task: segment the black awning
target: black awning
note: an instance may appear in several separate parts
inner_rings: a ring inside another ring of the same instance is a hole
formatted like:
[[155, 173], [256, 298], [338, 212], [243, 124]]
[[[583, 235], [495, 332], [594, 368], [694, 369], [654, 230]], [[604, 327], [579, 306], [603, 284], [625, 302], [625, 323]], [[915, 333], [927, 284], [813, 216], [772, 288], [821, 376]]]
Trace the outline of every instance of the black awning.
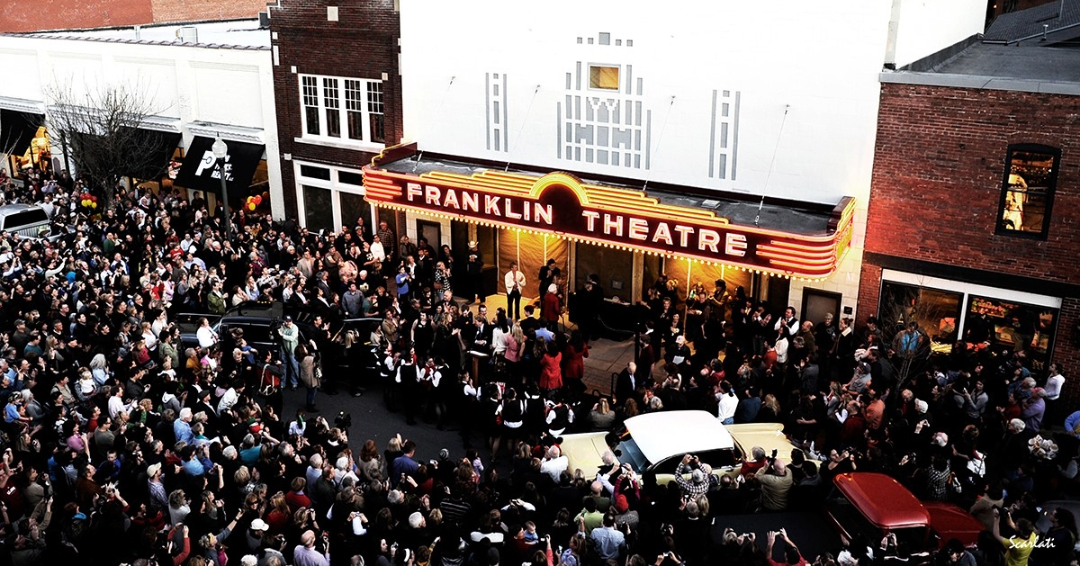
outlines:
[[133, 161], [133, 170], [127, 173], [133, 177], [145, 180], [158, 180], [164, 175], [181, 138], [181, 134], [177, 133], [155, 131], [143, 129], [136, 129], [132, 136], [132, 147], [147, 158]]
[[[212, 148], [214, 140], [206, 137], [196, 136], [185, 156], [184, 161], [176, 180], [176, 184], [183, 187], [219, 194], [221, 185], [219, 169]], [[260, 145], [233, 141], [227, 141], [226, 172], [227, 187], [233, 198], [247, 196], [252, 179], [264, 152], [264, 146]]]
[[26, 151], [39, 128], [44, 122], [44, 115], [16, 111], [4, 109], [0, 109], [0, 151], [11, 151], [20, 155]]

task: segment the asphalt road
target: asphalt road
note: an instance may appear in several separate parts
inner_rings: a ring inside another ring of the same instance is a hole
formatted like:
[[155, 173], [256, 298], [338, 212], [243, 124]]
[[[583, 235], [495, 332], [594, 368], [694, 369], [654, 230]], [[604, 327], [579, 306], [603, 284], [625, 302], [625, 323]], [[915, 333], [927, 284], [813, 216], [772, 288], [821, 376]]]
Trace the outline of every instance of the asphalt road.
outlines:
[[[317, 393], [316, 402], [319, 412], [309, 416], [309, 420], [315, 416], [323, 416], [333, 427], [335, 418], [342, 412], [352, 415], [352, 425], [348, 432], [350, 446], [356, 452], [367, 439], [373, 439], [381, 451], [386, 449], [387, 441], [399, 432], [405, 440], [413, 440], [417, 445], [417, 461], [436, 459], [442, 447], [448, 449], [453, 459], [464, 456], [463, 442], [455, 424], [448, 426], [442, 431], [420, 419], [416, 425], [407, 425], [403, 412], [390, 412], [384, 405], [381, 387], [366, 390], [361, 397], [354, 397], [345, 390], [336, 395], [328, 395], [321, 391]], [[305, 389], [301, 387], [294, 391], [285, 390], [283, 420], [291, 420], [297, 409], [305, 405]], [[481, 454], [486, 462], [489, 456], [484, 439], [474, 435], [473, 445], [481, 449]]]

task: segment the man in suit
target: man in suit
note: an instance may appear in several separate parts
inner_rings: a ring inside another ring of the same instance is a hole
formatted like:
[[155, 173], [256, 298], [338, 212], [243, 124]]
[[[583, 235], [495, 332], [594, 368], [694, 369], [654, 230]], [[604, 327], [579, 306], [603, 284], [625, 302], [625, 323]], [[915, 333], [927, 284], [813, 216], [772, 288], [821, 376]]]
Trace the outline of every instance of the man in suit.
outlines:
[[428, 287], [432, 286], [434, 282], [435, 264], [434, 260], [431, 255], [429, 249], [421, 247], [418, 251], [419, 256], [416, 261], [415, 275], [420, 287]]
[[615, 397], [616, 401], [621, 403], [630, 398], [636, 398], [636, 390], [640, 387], [644, 386], [644, 376], [640, 375], [637, 370], [637, 364], [631, 360], [618, 376], [616, 380], [615, 393]]

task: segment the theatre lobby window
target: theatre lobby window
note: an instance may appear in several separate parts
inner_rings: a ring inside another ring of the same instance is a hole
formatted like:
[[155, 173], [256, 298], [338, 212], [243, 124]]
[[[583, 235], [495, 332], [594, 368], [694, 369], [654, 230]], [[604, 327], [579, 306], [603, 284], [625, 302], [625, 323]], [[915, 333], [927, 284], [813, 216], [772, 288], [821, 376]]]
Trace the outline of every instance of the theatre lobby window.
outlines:
[[1048, 233], [1058, 168], [1061, 154], [1060, 149], [1039, 145], [1024, 144], [1010, 146], [1007, 156], [997, 226], [997, 234], [1045, 239]]

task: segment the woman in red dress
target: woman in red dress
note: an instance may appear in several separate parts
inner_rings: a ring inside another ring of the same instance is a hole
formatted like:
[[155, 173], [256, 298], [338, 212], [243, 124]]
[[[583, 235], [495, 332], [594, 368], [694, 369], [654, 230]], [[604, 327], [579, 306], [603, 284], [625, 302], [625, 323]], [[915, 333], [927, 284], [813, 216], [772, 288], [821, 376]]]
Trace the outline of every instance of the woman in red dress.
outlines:
[[539, 386], [542, 391], [546, 392], [560, 389], [563, 385], [563, 381], [561, 363], [563, 358], [562, 354], [558, 349], [555, 343], [553, 342], [547, 344], [547, 349], [540, 362], [541, 368], [539, 382]]
[[588, 346], [579, 330], [574, 330], [563, 352], [563, 361], [562, 376], [565, 384], [569, 386], [574, 391], [579, 393], [585, 389], [583, 384], [584, 366], [584, 359], [589, 356]]

